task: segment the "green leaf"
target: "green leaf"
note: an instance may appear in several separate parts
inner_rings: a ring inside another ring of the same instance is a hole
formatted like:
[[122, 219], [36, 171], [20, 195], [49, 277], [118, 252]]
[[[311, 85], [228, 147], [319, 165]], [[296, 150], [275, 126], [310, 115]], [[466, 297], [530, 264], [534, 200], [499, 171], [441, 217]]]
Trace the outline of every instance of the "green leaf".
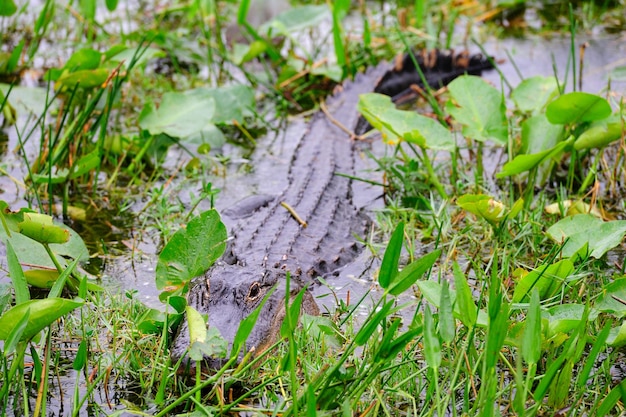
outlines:
[[622, 220], [618, 220], [606, 222], [590, 214], [579, 214], [574, 216], [564, 218], [549, 228], [546, 233], [558, 244], [566, 242], [562, 250], [563, 257], [572, 257], [587, 244], [590, 256], [598, 259], [603, 256], [606, 252], [620, 244], [626, 232], [626, 221]]
[[252, 116], [255, 105], [254, 90], [248, 86], [241, 84], [234, 84], [215, 88], [208, 88], [202, 87], [186, 91], [184, 95], [195, 99], [202, 102], [212, 99], [220, 105], [215, 107], [211, 122], [217, 124], [224, 124], [231, 125], [235, 123], [243, 124], [245, 122], [244, 118]]
[[10, 241], [6, 241], [7, 251], [7, 262], [9, 270], [9, 274], [12, 282], [15, 294], [15, 301], [16, 305], [22, 304], [30, 299], [30, 294], [25, 276], [16, 254]]
[[602, 312], [610, 313], [619, 318], [622, 318], [626, 316], [626, 277], [620, 277], [611, 282], [603, 287], [601, 293], [594, 306], [595, 310]]
[[354, 341], [357, 346], [362, 346], [366, 344], [378, 326], [381, 321], [387, 316], [390, 310], [394, 303], [394, 301], [392, 300], [384, 304], [382, 308], [373, 315], [370, 316], [366, 322], [355, 336]]
[[100, 165], [101, 159], [98, 151], [96, 150], [82, 156], [76, 161], [72, 167], [71, 172], [69, 176], [71, 178], [77, 178], [92, 171]]
[[478, 216], [486, 220], [492, 224], [496, 224], [506, 217], [508, 209], [504, 204], [487, 195], [464, 194], [457, 199], [457, 205], [458, 205], [465, 210]]
[[448, 281], [444, 281], [442, 286], [441, 297], [439, 308], [439, 332], [443, 341], [449, 343], [455, 338], [455, 323]]
[[265, 33], [270, 37], [282, 36], [293, 37], [294, 33], [308, 28], [316, 27], [330, 16], [330, 12], [329, 7], [325, 4], [320, 5], [307, 5], [291, 8], [280, 14], [270, 21], [259, 28], [259, 33]]
[[401, 252], [404, 235], [404, 223], [400, 222], [396, 227], [390, 239], [384, 254], [380, 269], [378, 280], [381, 287], [386, 289], [398, 273], [398, 264]]
[[606, 341], [607, 345], [611, 346], [616, 348], [626, 346], [626, 320], [621, 325], [611, 329], [608, 336]]
[[564, 94], [549, 104], [546, 110], [546, 115], [549, 121], [554, 124], [568, 124], [584, 122], [600, 120], [608, 117], [611, 113], [611, 108], [609, 103], [603, 98], [599, 96], [582, 92], [573, 92]]
[[565, 304], [561, 305], [557, 305], [549, 309], [545, 312], [545, 316], [548, 320], [547, 338], [551, 338], [560, 333], [566, 334], [571, 332], [577, 328], [583, 318], [585, 311], [585, 306], [580, 304]]
[[20, 233], [38, 242], [47, 244], [52, 243], [66, 243], [70, 238], [70, 234], [68, 230], [54, 224], [51, 216], [38, 213], [24, 213], [24, 221], [18, 224]]
[[75, 51], [72, 55], [67, 61], [63, 68], [71, 72], [75, 72], [81, 70], [92, 70], [96, 69], [100, 66], [102, 58], [102, 53], [93, 49], [86, 48]]
[[[187, 226], [180, 229], [176, 232], [160, 254], [158, 259], [156, 271], [156, 283], [158, 290], [167, 289], [166, 295], [171, 295], [182, 290], [191, 279], [206, 272], [211, 265], [221, 256], [225, 249], [225, 243], [227, 236], [226, 228], [221, 221], [218, 213], [214, 210], [207, 210], [188, 222]], [[164, 293], [159, 297], [163, 300]]]
[[22, 336], [27, 327], [30, 316], [30, 309], [27, 309], [17, 323], [13, 327], [8, 335], [4, 344], [3, 351], [5, 358], [14, 352], [18, 344], [22, 338]]
[[464, 325], [469, 328], [473, 327], [476, 323], [478, 311], [477, 307], [473, 299], [471, 290], [466, 278], [456, 261], [453, 264], [453, 272], [456, 294], [456, 302], [455, 306], [459, 309], [459, 318]]
[[563, 135], [564, 129], [563, 125], [551, 124], [546, 117], [544, 113], [540, 113], [527, 119], [522, 122], [522, 144], [521, 153], [526, 154], [536, 154], [544, 151], [551, 150], [560, 142]]
[[524, 79], [511, 93], [511, 98], [514, 102], [519, 110], [523, 112], [539, 112], [546, 104], [550, 100], [558, 94], [558, 85], [557, 80], [553, 77], [534, 76], [534, 77]]
[[594, 123], [575, 140], [574, 147], [576, 150], [597, 148], [596, 149], [602, 148], [617, 140], [621, 139], [623, 134], [623, 124], [619, 117], [612, 117]]
[[423, 256], [423, 257], [413, 262], [404, 268], [393, 280], [388, 290], [389, 293], [395, 296], [398, 296], [409, 288], [426, 272], [432, 267], [441, 254], [441, 250], [437, 249], [431, 253]]
[[436, 370], [440, 367], [442, 358], [441, 355], [441, 345], [435, 329], [435, 323], [429, 306], [425, 304], [424, 309], [424, 356], [429, 368]]
[[139, 124], [141, 128], [149, 131], [151, 135], [157, 135], [163, 133], [176, 138], [184, 138], [200, 131], [212, 122], [215, 111], [216, 105], [214, 98], [209, 95], [200, 96], [188, 95], [176, 92], [169, 92], [164, 94], [160, 105], [158, 109], [151, 103], [146, 104], [139, 118]]
[[528, 155], [522, 154], [516, 156], [513, 160], [506, 163], [502, 168], [501, 172], [497, 173], [495, 177], [500, 178], [515, 175], [528, 171], [538, 166], [544, 162], [561, 154], [569, 144], [569, 141], [564, 141], [557, 144], [554, 148], [533, 154]]
[[118, 0], [105, 0], [105, 3], [108, 11], [112, 11], [116, 10], [118, 4]]
[[574, 264], [568, 259], [564, 259], [553, 264], [543, 265], [523, 276], [516, 285], [512, 299], [514, 303], [529, 302], [529, 295], [533, 289], [537, 290], [541, 300], [544, 300], [553, 296], [561, 289], [566, 279], [574, 272]]
[[83, 305], [84, 301], [75, 301], [58, 298], [47, 298], [39, 300], [31, 300], [18, 305], [5, 312], [0, 318], [0, 340], [6, 340], [11, 330], [19, 323], [23, 316], [30, 312], [28, 323], [20, 339], [22, 341], [28, 341], [40, 331], [61, 317], [73, 310]]
[[453, 116], [455, 120], [463, 125], [463, 135], [469, 138], [480, 141], [490, 140], [505, 146], [508, 142], [508, 127], [502, 94], [480, 77], [472, 76], [460, 76], [449, 84], [450, 99], [446, 104], [446, 110]]
[[87, 361], [87, 347], [86, 340], [82, 339], [73, 362], [72, 368], [76, 371], [79, 371], [84, 368]]
[[421, 115], [413, 111], [405, 111], [396, 109], [395, 105], [388, 96], [374, 93], [360, 95], [358, 109], [373, 127], [381, 131], [385, 140], [391, 143], [395, 143], [399, 140], [404, 140], [415, 144], [423, 148], [451, 151], [455, 149], [455, 142], [449, 130], [435, 120]]
[[12, 16], [17, 11], [17, 7], [14, 1], [12, 0], [4, 0], [0, 1], [0, 16]]
[[539, 361], [541, 353], [541, 307], [538, 289], [534, 289], [531, 296], [527, 314], [526, 316], [524, 334], [522, 341], [521, 354], [525, 362], [530, 365], [535, 364]]

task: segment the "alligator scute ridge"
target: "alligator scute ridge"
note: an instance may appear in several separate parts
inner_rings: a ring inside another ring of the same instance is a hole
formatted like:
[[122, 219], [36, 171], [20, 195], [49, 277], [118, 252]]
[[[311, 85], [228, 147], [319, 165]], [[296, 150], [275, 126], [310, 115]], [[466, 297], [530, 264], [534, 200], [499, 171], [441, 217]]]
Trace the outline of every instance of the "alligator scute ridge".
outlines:
[[[360, 94], [371, 92], [374, 84], [381, 79], [378, 88], [394, 81], [386, 64], [379, 66], [357, 76], [354, 81], [345, 83], [326, 103], [327, 110], [333, 117], [333, 122], [321, 111], [313, 115], [308, 129], [300, 138], [290, 163], [288, 185], [280, 196], [241, 221], [232, 233], [234, 237], [226, 255], [204, 275], [192, 281], [187, 302], [197, 310], [209, 316], [208, 326], [215, 326], [227, 341], [232, 342], [240, 322], [254, 310], [273, 287], [277, 287], [265, 304], [246, 344], [247, 351], [261, 352], [277, 340], [284, 315], [285, 277], [288, 270], [292, 278], [290, 292], [295, 294], [306, 285], [314, 282], [317, 276], [328, 277], [335, 274], [362, 251], [363, 245], [357, 243], [355, 236], [364, 236], [370, 224], [369, 218], [355, 208], [352, 202], [351, 180], [336, 173], [352, 174], [354, 167], [354, 142], [337, 124], [350, 129], [357, 127], [358, 115], [356, 109]], [[184, 355], [189, 344], [188, 324], [185, 318], [172, 344], [171, 355], [174, 364]], [[306, 290], [301, 310], [309, 314], [319, 314], [319, 309], [310, 292]], [[224, 359], [205, 357], [201, 365], [203, 369], [218, 369], [225, 363]], [[304, 228], [280, 203], [286, 202], [308, 224]], [[197, 364], [185, 357], [180, 372], [191, 371]], [[405, 75], [404, 90], [412, 83], [421, 83]], [[456, 58], [437, 52], [445, 64]], [[438, 85], [442, 74], [437, 74], [436, 79], [427, 79], [433, 87]], [[456, 68], [454, 77], [463, 73], [463, 69]], [[401, 83], [393, 86], [394, 90], [403, 87]]]

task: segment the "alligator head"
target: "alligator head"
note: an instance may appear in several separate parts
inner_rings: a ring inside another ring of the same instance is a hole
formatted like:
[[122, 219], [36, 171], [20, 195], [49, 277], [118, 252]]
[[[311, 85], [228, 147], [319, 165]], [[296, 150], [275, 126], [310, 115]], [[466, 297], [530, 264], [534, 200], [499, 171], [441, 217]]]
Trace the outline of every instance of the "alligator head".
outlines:
[[[253, 329], [246, 342], [246, 351], [257, 354], [264, 351], [279, 339], [280, 330], [285, 314], [286, 271], [279, 268], [252, 268], [239, 265], [221, 264], [214, 266], [206, 275], [195, 279], [192, 283], [189, 294], [189, 304], [201, 313], [208, 315], [207, 328], [216, 328], [229, 345], [229, 353], [241, 321], [252, 313], [263, 301], [273, 288], [276, 288], [264, 304]], [[179, 329], [171, 349], [172, 362], [177, 362], [187, 351], [190, 341], [188, 325], [186, 319]], [[205, 356], [200, 366], [205, 370], [214, 370], [222, 367], [228, 359]], [[319, 309], [311, 294], [307, 290], [302, 303], [302, 311], [314, 315], [319, 314]], [[198, 365], [185, 355], [180, 370], [186, 373]], [[293, 297], [304, 287], [294, 278], [290, 285], [290, 293]]]

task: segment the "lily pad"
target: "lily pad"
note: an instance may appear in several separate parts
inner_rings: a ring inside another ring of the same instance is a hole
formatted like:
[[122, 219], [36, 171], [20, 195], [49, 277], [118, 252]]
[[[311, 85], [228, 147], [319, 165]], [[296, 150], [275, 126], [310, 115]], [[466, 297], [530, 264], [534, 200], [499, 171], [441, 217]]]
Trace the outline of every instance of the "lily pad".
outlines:
[[549, 104], [546, 110], [546, 115], [549, 121], [554, 124], [568, 124], [600, 120], [608, 117], [611, 113], [611, 108], [609, 103], [602, 97], [592, 94], [581, 92], [573, 92], [564, 94]]
[[156, 271], [156, 284], [158, 289], [167, 291], [160, 298], [164, 299], [171, 294], [180, 294], [185, 286], [191, 279], [204, 273], [224, 252], [227, 235], [226, 229], [216, 210], [208, 210], [189, 221], [187, 225], [177, 231], [159, 255]]
[[446, 109], [454, 118], [458, 122], [463, 125], [463, 135], [474, 140], [483, 141], [491, 140], [502, 145], [506, 145], [508, 141], [508, 126], [502, 93], [490, 85], [480, 77], [472, 76], [462, 76], [449, 83], [448, 88], [451, 98], [446, 104]]
[[381, 131], [386, 141], [393, 143], [402, 140], [416, 144], [421, 147], [431, 149], [451, 151], [455, 149], [454, 140], [450, 132], [437, 121], [411, 111], [397, 110], [390, 97], [374, 93], [360, 95], [358, 109], [373, 127]]
[[511, 93], [511, 98], [515, 103], [519, 110], [525, 112], [539, 112], [546, 104], [546, 103], [558, 93], [558, 83], [554, 77], [537, 76], [524, 79]]
[[626, 221], [620, 220], [606, 222], [590, 214], [580, 214], [572, 217], [566, 217], [550, 227], [547, 231], [548, 236], [559, 244], [565, 242], [562, 252], [563, 256], [568, 257], [573, 256], [586, 246], [588, 246], [589, 255], [595, 258], [600, 258], [609, 250], [620, 244], [626, 232]]
[[158, 108], [152, 103], [148, 103], [144, 108], [139, 118], [139, 124], [141, 128], [147, 130], [153, 135], [157, 135], [163, 133], [176, 138], [184, 138], [200, 131], [212, 122], [215, 112], [216, 104], [213, 96], [197, 96], [174, 92], [164, 93], [161, 104]]
[[622, 277], [610, 283], [602, 289], [601, 295], [593, 307], [600, 312], [610, 313], [619, 318], [626, 316], [626, 277]]

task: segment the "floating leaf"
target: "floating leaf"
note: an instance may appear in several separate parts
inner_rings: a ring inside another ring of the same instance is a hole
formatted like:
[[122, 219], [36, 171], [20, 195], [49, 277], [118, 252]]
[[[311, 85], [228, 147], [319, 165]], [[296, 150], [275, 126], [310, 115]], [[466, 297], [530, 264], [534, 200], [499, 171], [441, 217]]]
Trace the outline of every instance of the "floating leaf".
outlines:
[[626, 316], [626, 277], [621, 278], [617, 279], [603, 287], [601, 294], [594, 306], [595, 309], [601, 312], [605, 312], [610, 313], [621, 319]]
[[462, 76], [449, 83], [448, 88], [451, 98], [446, 105], [446, 110], [453, 116], [455, 120], [463, 125], [463, 136], [480, 141], [491, 140], [503, 145], [508, 143], [508, 127], [502, 94], [480, 77], [472, 76]]
[[609, 103], [602, 97], [592, 94], [581, 92], [573, 92], [564, 94], [549, 104], [546, 110], [546, 115], [549, 121], [554, 124], [563, 124], [561, 125], [576, 123], [599, 120], [606, 118], [611, 114], [611, 108]]
[[331, 16], [329, 7], [325, 4], [320, 5], [307, 5], [291, 8], [280, 14], [270, 21], [259, 28], [259, 32], [265, 33], [270, 37], [274, 37], [282, 35], [289, 37], [293, 36], [294, 32], [309, 28], [316, 27], [322, 22], [330, 18]]
[[188, 222], [187, 226], [178, 230], [159, 255], [156, 271], [156, 284], [158, 289], [168, 288], [168, 295], [181, 291], [191, 279], [204, 273], [224, 252], [227, 235], [226, 229], [216, 210], [208, 210]]
[[176, 138], [184, 138], [202, 130], [207, 125], [212, 122], [216, 107], [214, 98], [208, 95], [202, 96], [187, 95], [183, 93], [173, 92], [168, 92], [163, 95], [162, 102], [158, 109], [151, 103], [146, 104], [139, 118], [139, 124], [141, 128], [149, 131], [151, 135], [157, 135], [163, 133]]
[[10, 332], [18, 323], [25, 314], [30, 311], [28, 323], [22, 334], [20, 340], [24, 341], [29, 340], [33, 337], [40, 331], [61, 317], [84, 304], [82, 301], [75, 301], [59, 298], [49, 298], [38, 300], [31, 300], [18, 305], [5, 312], [0, 318], [0, 340], [4, 340], [8, 337]]
[[547, 338], [551, 338], [560, 333], [569, 333], [578, 327], [584, 315], [586, 306], [579, 304], [564, 304], [555, 306], [547, 310], [544, 315], [548, 320], [549, 322]]
[[385, 140], [392, 143], [402, 140], [416, 144], [421, 147], [431, 149], [451, 151], [455, 149], [455, 142], [450, 132], [437, 121], [419, 114], [413, 111], [405, 111], [396, 109], [394, 104], [388, 96], [375, 93], [369, 93], [360, 95], [358, 109], [373, 127], [381, 131]]
[[590, 214], [580, 214], [575, 216], [564, 218], [549, 228], [546, 233], [557, 243], [561, 243], [566, 242], [562, 250], [563, 256], [570, 257], [574, 255], [585, 246], [588, 245], [589, 254], [595, 258], [600, 258], [609, 250], [620, 244], [626, 232], [626, 221], [620, 220], [605, 222]]
[[511, 98], [515, 103], [519, 110], [525, 112], [538, 112], [545, 106], [548, 101], [558, 94], [558, 83], [554, 77], [537, 76], [524, 79], [511, 93]]

